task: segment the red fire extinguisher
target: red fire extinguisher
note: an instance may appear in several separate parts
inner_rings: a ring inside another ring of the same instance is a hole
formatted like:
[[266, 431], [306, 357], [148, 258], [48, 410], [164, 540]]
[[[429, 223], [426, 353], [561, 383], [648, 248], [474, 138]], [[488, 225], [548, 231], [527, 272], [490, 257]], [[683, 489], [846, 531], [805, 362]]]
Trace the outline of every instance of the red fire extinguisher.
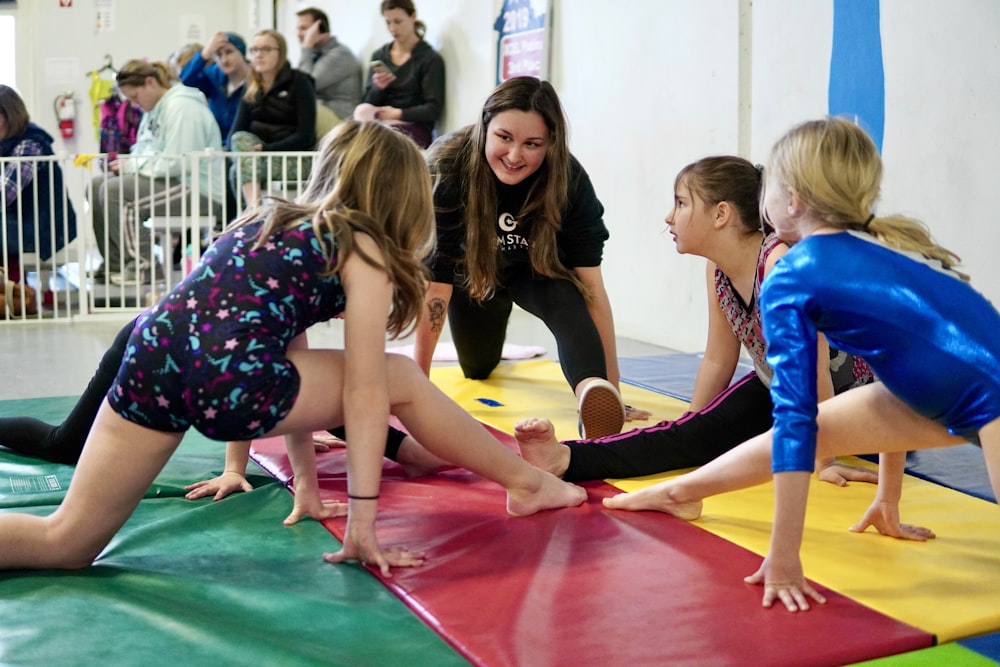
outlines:
[[61, 134], [64, 139], [70, 139], [74, 137], [75, 129], [76, 105], [73, 92], [70, 91], [57, 96], [54, 101], [54, 106]]

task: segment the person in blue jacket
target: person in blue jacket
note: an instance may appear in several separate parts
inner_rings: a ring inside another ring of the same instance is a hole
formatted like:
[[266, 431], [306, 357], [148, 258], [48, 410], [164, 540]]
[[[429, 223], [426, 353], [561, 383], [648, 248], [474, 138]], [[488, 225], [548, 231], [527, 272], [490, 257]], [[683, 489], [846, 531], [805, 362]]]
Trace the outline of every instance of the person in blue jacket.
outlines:
[[62, 171], [58, 163], [52, 163], [51, 171], [48, 162], [18, 161], [2, 161], [2, 158], [53, 156], [53, 138], [42, 128], [31, 122], [25, 103], [15, 90], [5, 85], [0, 85], [0, 169], [2, 206], [4, 212], [7, 255], [2, 259], [7, 279], [21, 281], [20, 253], [37, 253], [42, 261], [49, 259], [53, 254], [76, 237], [76, 214], [71, 202], [65, 195]]
[[183, 84], [201, 90], [206, 96], [210, 110], [217, 120], [224, 142], [228, 142], [228, 138], [241, 101], [249, 74], [249, 65], [246, 59], [246, 43], [237, 33], [220, 31], [215, 33], [204, 48], [193, 56], [180, 73], [180, 79]]

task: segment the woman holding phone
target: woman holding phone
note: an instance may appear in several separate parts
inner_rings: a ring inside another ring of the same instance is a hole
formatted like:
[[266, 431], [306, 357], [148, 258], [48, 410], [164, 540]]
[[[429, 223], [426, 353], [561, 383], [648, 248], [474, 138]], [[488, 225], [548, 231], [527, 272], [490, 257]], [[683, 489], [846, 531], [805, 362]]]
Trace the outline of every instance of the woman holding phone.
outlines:
[[382, 0], [381, 11], [393, 40], [374, 51], [369, 70], [369, 77], [362, 102], [355, 110], [354, 117], [360, 120], [379, 120], [410, 136], [422, 149], [428, 147], [433, 139], [434, 127], [444, 109], [445, 71], [443, 58], [423, 39], [426, 32], [425, 24], [417, 19], [415, 6], [411, 0]]

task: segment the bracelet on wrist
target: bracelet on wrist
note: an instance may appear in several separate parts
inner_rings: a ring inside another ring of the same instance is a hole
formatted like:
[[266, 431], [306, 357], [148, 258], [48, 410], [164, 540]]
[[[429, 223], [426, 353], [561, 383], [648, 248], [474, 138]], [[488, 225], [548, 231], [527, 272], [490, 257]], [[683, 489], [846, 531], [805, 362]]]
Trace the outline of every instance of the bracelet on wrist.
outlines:
[[379, 498], [379, 494], [371, 495], [357, 495], [349, 493], [348, 492], [347, 497], [352, 500], [376, 500]]

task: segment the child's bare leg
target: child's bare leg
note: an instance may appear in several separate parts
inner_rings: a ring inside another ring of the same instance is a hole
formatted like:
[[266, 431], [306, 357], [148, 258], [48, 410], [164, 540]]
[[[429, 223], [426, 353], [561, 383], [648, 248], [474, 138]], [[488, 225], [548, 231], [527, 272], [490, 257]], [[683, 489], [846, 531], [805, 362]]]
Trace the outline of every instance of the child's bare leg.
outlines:
[[[821, 403], [817, 415], [817, 457], [900, 451], [949, 445], [963, 442], [935, 422], [917, 414], [880, 383], [874, 383], [836, 396]], [[769, 431], [748, 441], [692, 472], [633, 493], [616, 496], [605, 500], [605, 506], [618, 509], [663, 511], [684, 518], [696, 517], [700, 511], [700, 501], [707, 497], [756, 485], [771, 480], [771, 431]]]
[[542, 510], [579, 505], [586, 500], [586, 493], [581, 487], [563, 482], [554, 476], [533, 467], [501, 444], [475, 419], [431, 383], [414, 362], [398, 355], [388, 355], [389, 383], [393, 414], [397, 415], [416, 439], [432, 454], [502, 485], [508, 492], [507, 510], [512, 515], [528, 515]]
[[431, 453], [411, 436], [406, 436], [401, 443], [397, 455], [397, 461], [403, 468], [408, 477], [415, 477], [432, 474], [452, 464]]
[[[579, 505], [586, 500], [586, 492], [580, 487], [565, 482], [532, 466], [501, 444], [475, 419], [432, 384], [412, 360], [397, 354], [386, 354], [390, 413], [396, 415], [418, 443], [437, 458], [467, 469], [504, 486], [508, 493], [507, 509], [511, 515], [525, 515], [546, 509]], [[289, 351], [288, 357], [295, 363], [301, 379], [299, 396], [291, 412], [273, 433], [319, 430], [343, 418], [343, 407], [339, 398], [343, 393], [344, 360], [342, 351], [320, 350]]]
[[979, 436], [994, 497], [1000, 502], [1000, 418], [993, 420], [979, 431]]
[[552, 423], [547, 419], [530, 418], [515, 424], [514, 432], [522, 457], [536, 467], [560, 477], [564, 474], [569, 465], [571, 454], [569, 448], [557, 440]]
[[85, 446], [65, 499], [54, 513], [46, 517], [11, 514], [0, 514], [0, 569], [43, 568], [75, 569], [89, 565], [126, 521], [181, 440], [181, 435], [153, 431], [127, 421], [114, 413], [105, 400], [99, 411]]

